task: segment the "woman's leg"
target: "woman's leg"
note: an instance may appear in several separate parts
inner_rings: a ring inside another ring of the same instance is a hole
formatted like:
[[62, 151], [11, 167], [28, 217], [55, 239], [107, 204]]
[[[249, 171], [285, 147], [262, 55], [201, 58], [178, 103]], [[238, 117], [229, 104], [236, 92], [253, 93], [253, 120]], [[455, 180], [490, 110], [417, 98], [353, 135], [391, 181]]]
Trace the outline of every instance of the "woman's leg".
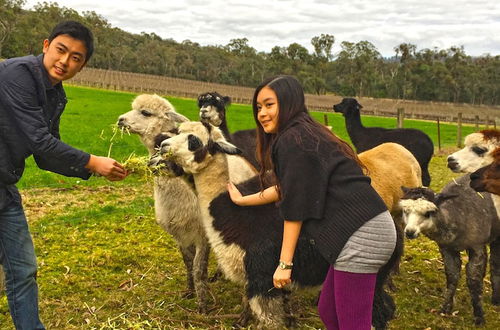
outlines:
[[376, 281], [376, 273], [356, 273], [334, 270], [334, 279], [336, 315], [339, 329], [344, 330], [370, 330], [371, 328], [373, 300]]
[[335, 299], [334, 282], [334, 269], [330, 266], [329, 270], [324, 281], [318, 303], [318, 310], [320, 318], [325, 325], [328, 330], [334, 330], [339, 329], [339, 326], [336, 313]]

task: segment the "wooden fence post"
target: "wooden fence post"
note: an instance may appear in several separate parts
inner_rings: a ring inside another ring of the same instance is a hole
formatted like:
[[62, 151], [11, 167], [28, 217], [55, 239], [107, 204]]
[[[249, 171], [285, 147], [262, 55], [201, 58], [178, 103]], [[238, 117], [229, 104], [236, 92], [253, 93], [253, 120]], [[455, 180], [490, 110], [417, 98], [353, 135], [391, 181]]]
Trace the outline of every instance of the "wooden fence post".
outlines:
[[479, 116], [477, 115], [475, 115], [475, 127], [476, 131], [479, 131]]
[[486, 127], [484, 128], [489, 129], [489, 125], [490, 119], [489, 121], [489, 116], [486, 116]]
[[327, 114], [324, 114], [324, 125], [330, 130], [332, 130], [332, 126], [329, 126], [328, 123], [328, 118]]
[[441, 151], [441, 143], [440, 126], [440, 119], [441, 118], [437, 117], [437, 131], [438, 147], [438, 151]]
[[404, 108], [398, 108], [397, 111], [397, 117], [398, 115], [397, 122], [397, 127], [399, 128], [403, 128], [404, 114]]
[[462, 130], [462, 113], [458, 113], [457, 120], [457, 147], [461, 148], [461, 144]]

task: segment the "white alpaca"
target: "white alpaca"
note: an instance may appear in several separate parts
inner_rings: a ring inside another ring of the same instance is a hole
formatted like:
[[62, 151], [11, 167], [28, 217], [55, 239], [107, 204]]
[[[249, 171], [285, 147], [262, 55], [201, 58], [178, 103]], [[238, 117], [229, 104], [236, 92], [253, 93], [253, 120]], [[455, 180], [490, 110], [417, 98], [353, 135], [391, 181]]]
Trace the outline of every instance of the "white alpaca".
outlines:
[[[187, 277], [188, 294], [195, 291], [198, 299], [200, 311], [206, 312], [207, 290], [207, 273], [209, 250], [209, 245], [204, 231], [200, 221], [200, 215], [197, 198], [192, 187], [184, 178], [163, 175], [154, 177], [154, 190], [155, 214], [157, 223], [177, 241], [180, 250], [186, 267]], [[120, 116], [118, 120], [118, 126], [127, 129], [131, 132], [138, 135], [151, 156], [156, 152], [155, 148], [161, 139], [175, 134], [178, 124], [189, 120], [187, 118], [175, 112], [174, 107], [166, 100], [156, 95], [143, 94], [136, 97], [132, 104], [132, 110]]]
[[479, 132], [473, 133], [466, 136], [464, 142], [464, 147], [460, 150], [450, 155], [447, 159], [449, 168], [454, 172], [471, 173], [482, 167], [483, 167], [492, 163], [494, 159], [492, 155], [494, 150], [498, 147], [500, 147], [500, 131], [496, 130], [484, 130]]
[[[460, 173], [471, 173], [483, 167], [491, 164], [494, 160], [494, 152], [500, 145], [500, 130], [485, 130], [467, 135], [464, 141], [465, 147], [447, 157], [448, 166], [453, 172]], [[500, 218], [500, 196], [493, 194], [492, 197], [493, 202], [497, 211], [497, 214]]]

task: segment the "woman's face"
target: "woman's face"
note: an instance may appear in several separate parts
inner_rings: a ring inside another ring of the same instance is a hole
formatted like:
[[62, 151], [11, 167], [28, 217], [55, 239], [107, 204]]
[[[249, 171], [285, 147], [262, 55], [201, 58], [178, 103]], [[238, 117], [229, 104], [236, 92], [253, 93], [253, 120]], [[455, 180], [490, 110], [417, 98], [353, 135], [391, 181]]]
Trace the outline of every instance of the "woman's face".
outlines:
[[263, 87], [260, 91], [257, 96], [257, 117], [259, 122], [263, 128], [266, 133], [271, 134], [277, 133], [278, 129], [278, 121], [279, 109], [278, 100], [276, 94], [272, 89], [268, 87]]

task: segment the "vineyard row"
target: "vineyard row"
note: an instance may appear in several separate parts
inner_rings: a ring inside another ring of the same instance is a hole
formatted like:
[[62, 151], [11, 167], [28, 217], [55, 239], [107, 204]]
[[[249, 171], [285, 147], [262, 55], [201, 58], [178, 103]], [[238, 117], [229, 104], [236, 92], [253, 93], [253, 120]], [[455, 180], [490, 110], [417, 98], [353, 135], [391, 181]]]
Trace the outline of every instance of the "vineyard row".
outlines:
[[[253, 96], [254, 88], [227, 85], [207, 82], [196, 81], [153, 75], [90, 68], [86, 68], [71, 80], [71, 84], [114, 90], [127, 91], [139, 93], [155, 93], [161, 95], [191, 98], [195, 98], [202, 93], [210, 91], [215, 91], [231, 97], [233, 103], [250, 104]], [[357, 99], [363, 107], [362, 113], [366, 115], [396, 117], [399, 109], [404, 109], [405, 118], [434, 120], [438, 118], [443, 121], [456, 122], [459, 113], [462, 113], [462, 122], [487, 124], [495, 123], [500, 117], [500, 107], [450, 103], [421, 101], [386, 99], [361, 97]], [[308, 108], [314, 111], [332, 112], [332, 106], [342, 100], [342, 96], [328, 95], [318, 95], [306, 94], [306, 101]]]

